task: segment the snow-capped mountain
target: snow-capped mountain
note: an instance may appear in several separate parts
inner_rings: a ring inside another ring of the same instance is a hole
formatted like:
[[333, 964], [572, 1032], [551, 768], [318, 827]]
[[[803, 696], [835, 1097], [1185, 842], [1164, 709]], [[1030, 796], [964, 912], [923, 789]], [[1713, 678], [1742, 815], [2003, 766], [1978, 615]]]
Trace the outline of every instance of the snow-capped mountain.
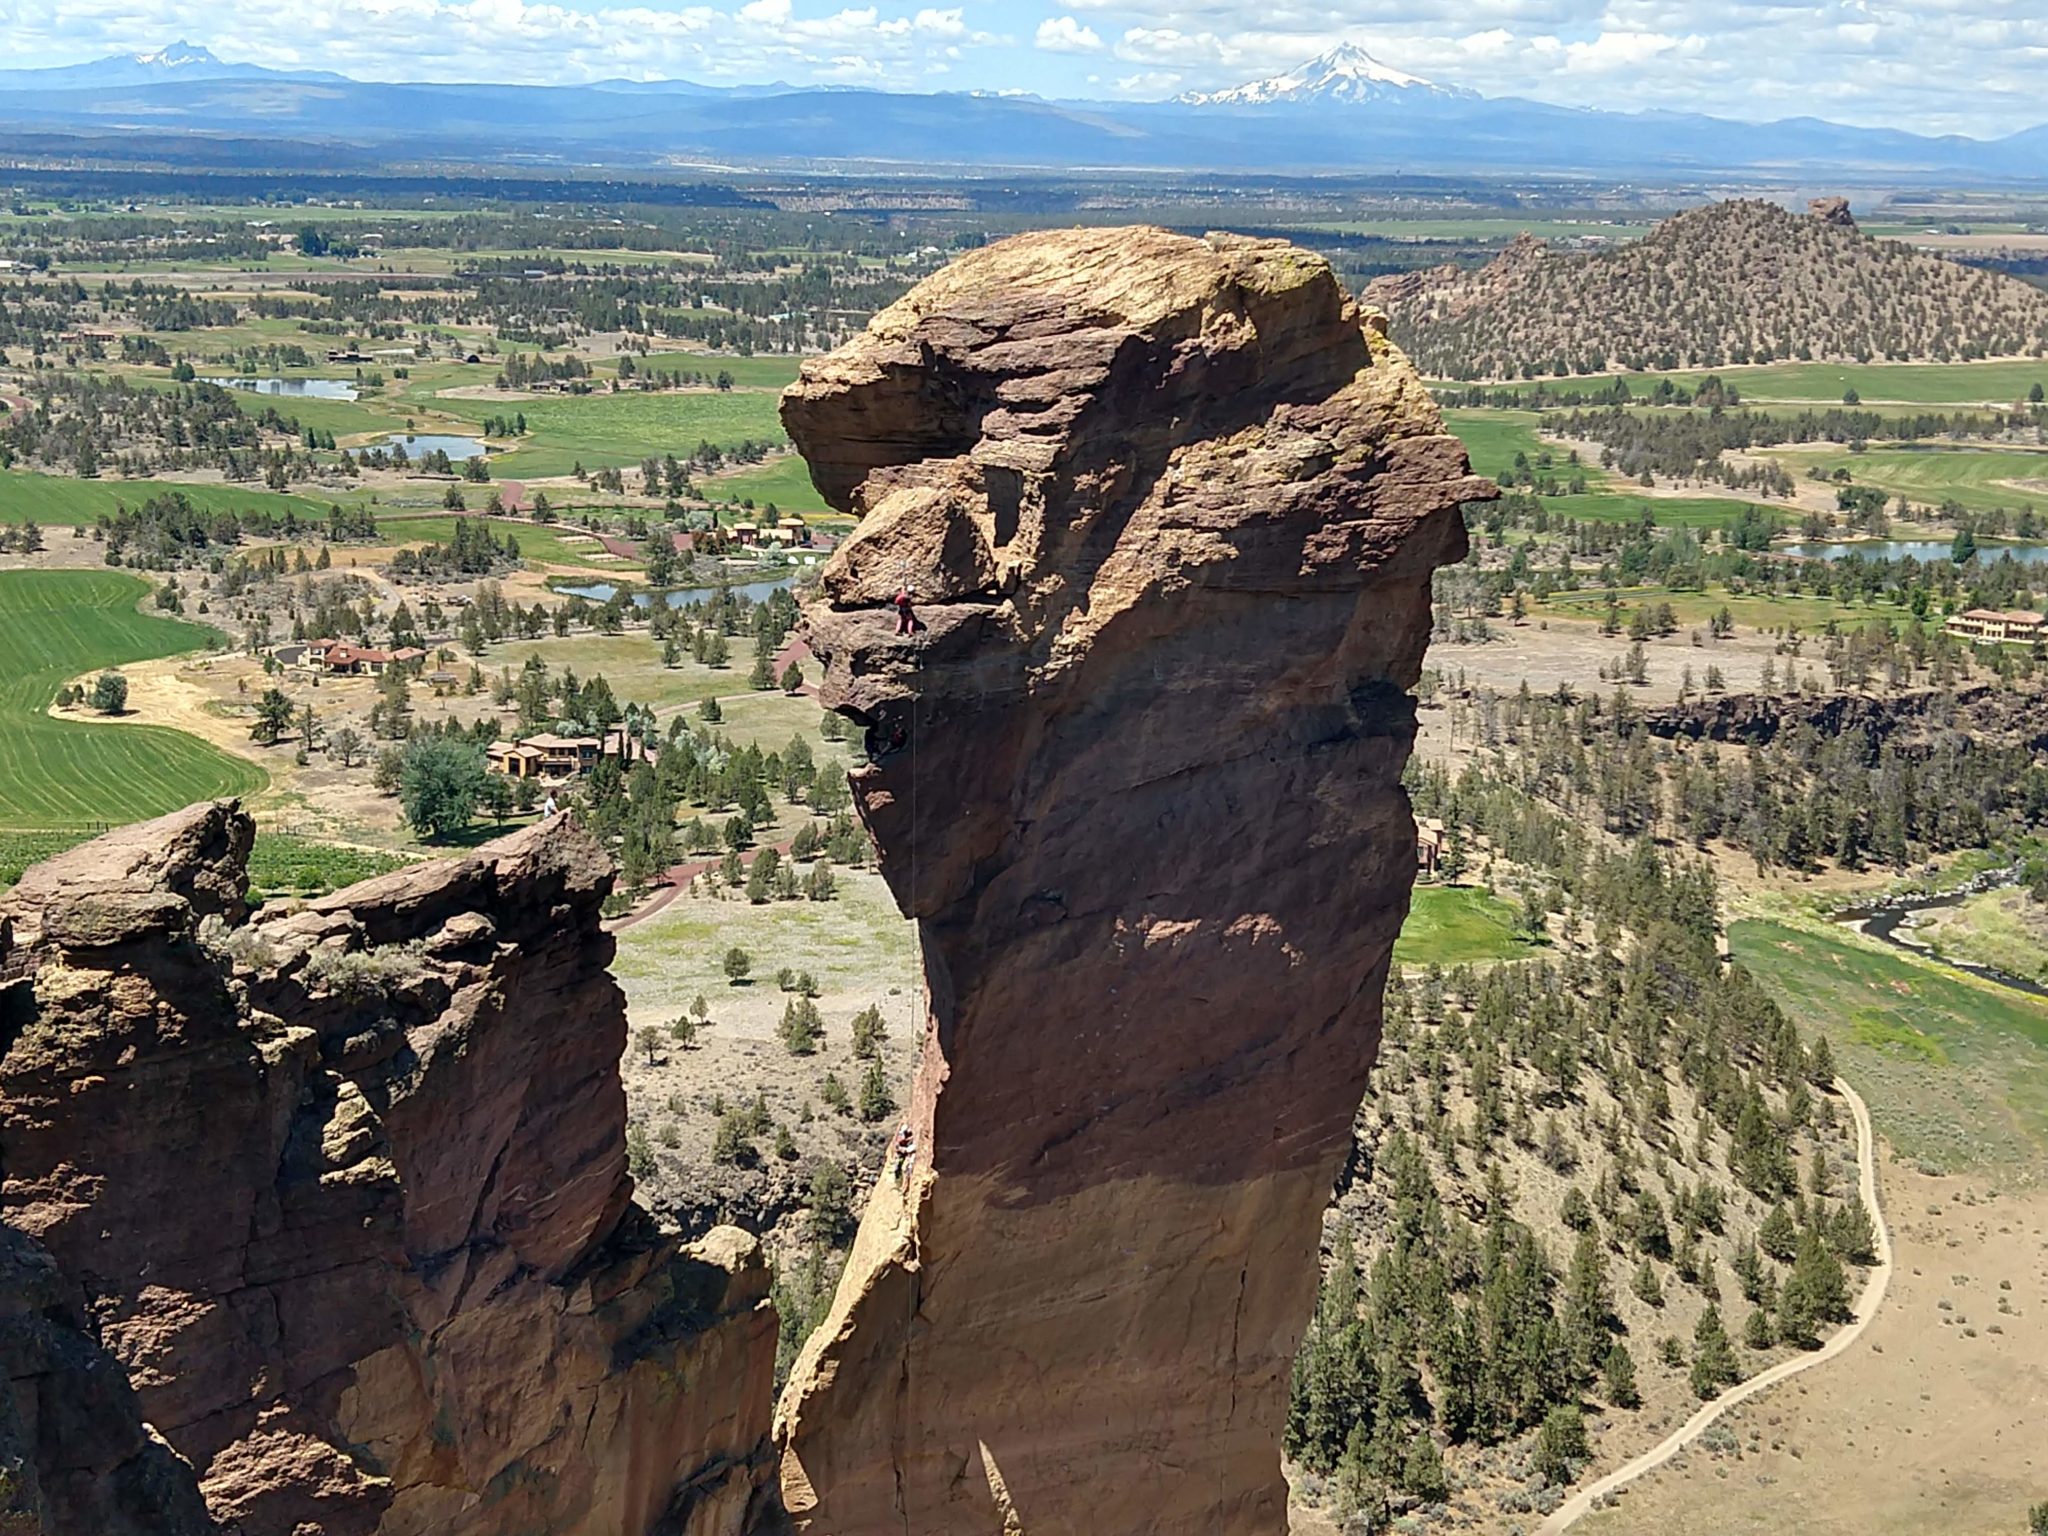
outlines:
[[335, 80], [341, 77], [310, 71], [273, 71], [257, 65], [224, 62], [206, 47], [181, 40], [147, 52], [114, 55], [81, 64], [29, 70], [0, 70], [0, 91], [128, 90], [203, 81], [264, 80]]
[[181, 40], [156, 50], [131, 56], [133, 64], [152, 71], [198, 73], [203, 71], [220, 69], [223, 63], [206, 48]]
[[1175, 100], [1193, 106], [1297, 104], [1324, 102], [1379, 102], [1417, 98], [1476, 99], [1476, 93], [1460, 88], [1443, 86], [1385, 64], [1357, 44], [1343, 43], [1283, 74], [1212, 93], [1189, 92]]

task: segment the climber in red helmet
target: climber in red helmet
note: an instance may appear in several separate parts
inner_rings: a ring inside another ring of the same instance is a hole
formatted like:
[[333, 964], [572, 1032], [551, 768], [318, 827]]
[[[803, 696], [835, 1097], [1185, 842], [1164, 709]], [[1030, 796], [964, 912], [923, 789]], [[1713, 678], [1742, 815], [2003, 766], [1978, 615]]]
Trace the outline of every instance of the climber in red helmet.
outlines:
[[898, 636], [913, 635], [920, 626], [914, 614], [912, 588], [906, 583], [899, 588], [894, 600], [898, 615], [898, 624], [896, 632]]

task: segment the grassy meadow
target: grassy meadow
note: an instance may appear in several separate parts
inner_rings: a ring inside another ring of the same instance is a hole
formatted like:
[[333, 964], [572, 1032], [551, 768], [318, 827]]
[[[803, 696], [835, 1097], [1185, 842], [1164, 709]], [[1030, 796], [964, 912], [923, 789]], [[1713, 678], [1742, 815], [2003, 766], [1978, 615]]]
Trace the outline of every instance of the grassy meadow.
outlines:
[[1951, 500], [1971, 509], [2017, 508], [2030, 504], [2048, 507], [2048, 453], [2008, 449], [1877, 445], [1858, 455], [1841, 449], [1784, 449], [1777, 454], [1797, 476], [1816, 466], [1829, 473], [1845, 469], [1857, 483], [1904, 495], [1915, 503], [1936, 503]]
[[1804, 1027], [1827, 1033], [1843, 1072], [1868, 1099], [1879, 1130], [1903, 1154], [1938, 1172], [2031, 1163], [2048, 1147], [2048, 1004], [1884, 948], [1843, 931], [1816, 932], [1771, 921], [1744, 918], [1729, 927], [1729, 950]]
[[1394, 947], [1395, 963], [1405, 966], [1454, 965], [1521, 958], [1531, 953], [1531, 946], [1516, 933], [1514, 910], [1505, 902], [1481, 888], [1439, 886], [1416, 886], [1410, 912]]
[[0, 574], [0, 828], [16, 832], [142, 820], [212, 796], [253, 794], [268, 782], [262, 771], [182, 732], [164, 727], [52, 718], [46, 711], [60, 686], [84, 673], [200, 648], [208, 632], [199, 626], [138, 612], [136, 605], [149, 592], [145, 581], [112, 571], [22, 571]]
[[15, 471], [0, 472], [0, 522], [16, 524], [31, 520], [45, 526], [88, 525], [124, 506], [133, 509], [161, 492], [182, 492], [197, 506], [210, 511], [254, 509], [282, 515], [288, 508], [303, 518], [324, 518], [329, 502], [314, 494], [281, 494], [254, 487], [216, 483], [187, 484], [148, 480], [97, 479], [85, 480]]

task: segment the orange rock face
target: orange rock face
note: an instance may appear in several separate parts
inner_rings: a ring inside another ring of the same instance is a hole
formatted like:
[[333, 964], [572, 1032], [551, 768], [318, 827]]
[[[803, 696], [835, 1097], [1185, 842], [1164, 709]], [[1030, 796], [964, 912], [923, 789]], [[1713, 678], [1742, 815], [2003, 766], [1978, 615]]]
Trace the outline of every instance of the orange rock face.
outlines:
[[[776, 1337], [765, 1268], [752, 1238], [726, 1228], [685, 1249], [631, 1202], [618, 1064], [626, 1025], [598, 915], [611, 867], [599, 846], [561, 820], [517, 834], [466, 858], [399, 871], [290, 912], [247, 919], [242, 898], [252, 825], [233, 805], [208, 805], [110, 835], [30, 871], [3, 902], [5, 1054], [0, 1060], [0, 1218], [39, 1245], [89, 1305], [100, 1343], [125, 1369], [144, 1419], [187, 1461], [214, 1519], [243, 1536], [738, 1535], [762, 1500]], [[100, 1464], [160, 1476], [144, 1442], [108, 1418]], [[52, 1536], [101, 1528], [55, 1523]]]
[[[806, 365], [783, 416], [828, 500], [864, 516], [806, 617], [826, 702], [864, 726], [874, 759], [854, 785], [892, 889], [921, 932], [930, 1017], [909, 1122], [916, 1149], [873, 1199], [830, 1317], [805, 1350], [778, 1413], [784, 1499], [799, 1528], [825, 1536], [1276, 1536], [1286, 1528], [1279, 1447], [1290, 1364], [1314, 1298], [1321, 1217], [1377, 1045], [1382, 984], [1415, 869], [1414, 823], [1398, 781], [1410, 751], [1432, 571], [1466, 551], [1459, 503], [1489, 495], [1410, 367], [1316, 257], [1279, 243], [1128, 228], [1017, 237], [969, 255], [915, 289], [841, 352]], [[901, 638], [887, 597], [909, 584], [923, 629]]]

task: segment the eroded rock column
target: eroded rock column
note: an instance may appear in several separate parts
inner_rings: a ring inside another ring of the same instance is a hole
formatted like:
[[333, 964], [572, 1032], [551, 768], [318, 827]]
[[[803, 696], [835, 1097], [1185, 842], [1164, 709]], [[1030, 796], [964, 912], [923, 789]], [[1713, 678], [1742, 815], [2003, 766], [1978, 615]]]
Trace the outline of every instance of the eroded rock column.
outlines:
[[[929, 1021], [909, 1119], [918, 1150], [872, 1201], [832, 1313], [801, 1359], [780, 1412], [784, 1499], [801, 1529], [838, 1536], [1274, 1535], [1286, 1529], [1279, 1447], [1290, 1362], [1313, 1301], [1320, 1222], [1378, 1041], [1382, 984], [1415, 869], [1413, 822], [1399, 779], [1410, 750], [1432, 570], [1466, 551], [1459, 503], [1489, 495], [1411, 368], [1316, 257], [1282, 243], [1125, 229], [1023, 236], [974, 253], [921, 285], [842, 351], [807, 365], [783, 413], [825, 496], [862, 517], [806, 616], [828, 703], [863, 725], [874, 759], [854, 785], [893, 892], [921, 927]], [[901, 637], [893, 597], [907, 583], [922, 628]]]

